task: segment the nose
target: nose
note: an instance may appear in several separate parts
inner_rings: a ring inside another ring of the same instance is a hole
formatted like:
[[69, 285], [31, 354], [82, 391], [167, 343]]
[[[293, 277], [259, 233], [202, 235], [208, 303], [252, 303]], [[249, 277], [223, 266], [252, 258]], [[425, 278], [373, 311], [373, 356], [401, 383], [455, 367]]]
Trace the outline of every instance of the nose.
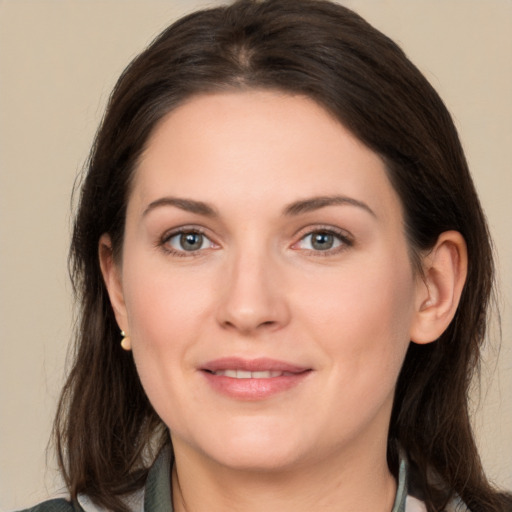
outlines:
[[245, 251], [241, 254], [234, 255], [228, 265], [227, 271], [223, 278], [217, 314], [217, 319], [222, 328], [236, 331], [245, 335], [253, 335], [263, 331], [268, 332], [280, 329], [290, 321], [290, 311], [282, 272], [274, 258], [270, 255], [263, 252]]

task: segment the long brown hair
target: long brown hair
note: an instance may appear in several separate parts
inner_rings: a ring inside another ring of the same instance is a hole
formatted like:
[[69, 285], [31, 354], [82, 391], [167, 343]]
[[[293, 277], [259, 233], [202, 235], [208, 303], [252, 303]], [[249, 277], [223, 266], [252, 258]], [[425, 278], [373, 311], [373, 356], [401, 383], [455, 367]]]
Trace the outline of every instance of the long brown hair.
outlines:
[[[422, 474], [425, 501], [430, 512], [442, 510], [454, 492], [474, 511], [496, 512], [505, 510], [504, 499], [492, 489], [484, 475], [471, 430], [468, 408], [468, 388], [479, 361], [479, 353], [486, 329], [487, 311], [493, 283], [493, 260], [487, 227], [452, 119], [437, 93], [396, 44], [347, 8], [324, 0], [241, 0], [230, 6], [196, 12], [174, 23], [128, 66], [116, 85], [90, 155], [87, 172], [83, 180], [70, 253], [70, 270], [80, 310], [73, 365], [60, 401], [54, 431], [61, 468], [73, 499], [82, 491], [99, 504], [113, 510], [124, 510], [120, 496], [142, 486], [154, 453], [169, 437], [141, 387], [131, 355], [121, 351], [119, 332], [102, 278], [98, 258], [98, 240], [103, 233], [110, 233], [115, 255], [121, 254], [126, 206], [132, 176], [149, 136], [163, 116], [193, 94], [243, 88], [267, 88], [305, 95], [315, 100], [382, 158], [403, 206], [411, 257], [417, 264], [420, 252], [432, 247], [443, 230], [458, 230], [466, 240], [469, 256], [467, 280], [456, 316], [444, 334], [434, 343], [422, 345], [411, 343], [398, 381], [390, 426], [388, 456], [392, 467], [400, 444]], [[450, 492], [441, 492], [426, 477], [434, 472]]]

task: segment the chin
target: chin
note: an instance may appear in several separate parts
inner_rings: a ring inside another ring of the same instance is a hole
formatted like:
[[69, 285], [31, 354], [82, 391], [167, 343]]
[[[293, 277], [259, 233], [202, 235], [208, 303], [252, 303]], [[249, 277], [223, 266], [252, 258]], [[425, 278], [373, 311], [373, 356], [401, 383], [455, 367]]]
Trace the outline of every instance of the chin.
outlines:
[[302, 444], [301, 440], [302, 436], [294, 436], [279, 429], [266, 429], [259, 425], [253, 425], [249, 431], [241, 429], [221, 433], [210, 430], [206, 436], [202, 435], [196, 442], [188, 445], [194, 449], [216, 463], [226, 468], [235, 469], [239, 471], [264, 472], [285, 470], [295, 465], [299, 461]]
[[221, 453], [219, 453], [216, 462], [226, 467], [237, 471], [263, 473], [268, 472], [281, 472], [296, 466], [299, 461], [298, 453], [294, 450], [283, 450], [282, 447], [263, 447], [259, 444], [257, 445], [253, 444], [252, 446], [245, 446], [235, 447], [231, 450], [225, 450]]

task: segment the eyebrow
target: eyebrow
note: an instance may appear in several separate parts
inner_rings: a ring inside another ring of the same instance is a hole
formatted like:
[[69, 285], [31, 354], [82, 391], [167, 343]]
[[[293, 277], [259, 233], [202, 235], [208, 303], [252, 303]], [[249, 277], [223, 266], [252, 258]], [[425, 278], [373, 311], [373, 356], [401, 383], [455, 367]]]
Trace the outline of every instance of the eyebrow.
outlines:
[[347, 196], [336, 195], [334, 196], [319, 196], [293, 202], [284, 209], [284, 214], [287, 216], [294, 216], [306, 213], [330, 206], [341, 205], [349, 205], [358, 207], [370, 213], [373, 217], [377, 217], [375, 213], [366, 203]]
[[[376, 218], [375, 212], [364, 202], [345, 196], [337, 195], [335, 196], [320, 196], [296, 201], [286, 206], [283, 212], [285, 216], [295, 216], [317, 210], [328, 206], [345, 205], [349, 205], [358, 207], [366, 211]], [[193, 213], [209, 217], [218, 217], [218, 214], [214, 207], [204, 202], [190, 199], [173, 197], [162, 197], [150, 203], [144, 211], [143, 216], [147, 214], [158, 207], [169, 206], [175, 207]]]
[[172, 206], [193, 213], [209, 217], [216, 217], [218, 215], [215, 209], [207, 203], [190, 199], [171, 197], [163, 197], [151, 202], [143, 212], [143, 216], [147, 215], [151, 211], [159, 207], [166, 206]]

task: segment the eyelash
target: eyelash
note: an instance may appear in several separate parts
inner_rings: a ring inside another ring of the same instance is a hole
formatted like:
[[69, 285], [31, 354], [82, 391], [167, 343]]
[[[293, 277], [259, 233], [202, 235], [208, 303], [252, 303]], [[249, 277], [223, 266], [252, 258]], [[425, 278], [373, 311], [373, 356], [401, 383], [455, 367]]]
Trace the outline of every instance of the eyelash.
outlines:
[[300, 238], [299, 240], [292, 245], [292, 249], [307, 238], [315, 234], [319, 234], [333, 236], [340, 244], [339, 246], [325, 250], [303, 249], [306, 253], [322, 257], [331, 256], [340, 253], [354, 245], [354, 241], [351, 235], [345, 231], [328, 226], [317, 226], [313, 229], [309, 228]]
[[165, 233], [157, 244], [164, 252], [173, 256], [182, 257], [194, 257], [201, 256], [204, 249], [192, 250], [193, 251], [180, 250], [176, 250], [169, 245], [170, 240], [175, 237], [186, 234], [189, 235], [200, 235], [210, 242], [210, 248], [215, 245], [202, 229], [197, 227], [189, 227], [185, 226]]
[[[301, 249], [306, 253], [321, 257], [330, 256], [341, 252], [354, 245], [352, 237], [345, 231], [325, 226], [318, 226], [313, 229], [310, 228], [302, 234], [298, 241], [292, 244], [291, 248], [297, 250], [301, 250], [295, 247], [309, 237], [318, 234], [333, 236], [340, 244], [339, 246], [325, 250]], [[200, 257], [205, 249], [200, 249], [188, 251], [184, 250], [176, 250], [169, 245], [170, 240], [175, 237], [186, 234], [195, 235], [200, 235], [210, 242], [208, 249], [213, 249], [216, 244], [206, 235], [204, 230], [198, 227], [191, 227], [185, 226], [166, 233], [162, 236], [157, 245], [166, 253], [178, 257]]]

